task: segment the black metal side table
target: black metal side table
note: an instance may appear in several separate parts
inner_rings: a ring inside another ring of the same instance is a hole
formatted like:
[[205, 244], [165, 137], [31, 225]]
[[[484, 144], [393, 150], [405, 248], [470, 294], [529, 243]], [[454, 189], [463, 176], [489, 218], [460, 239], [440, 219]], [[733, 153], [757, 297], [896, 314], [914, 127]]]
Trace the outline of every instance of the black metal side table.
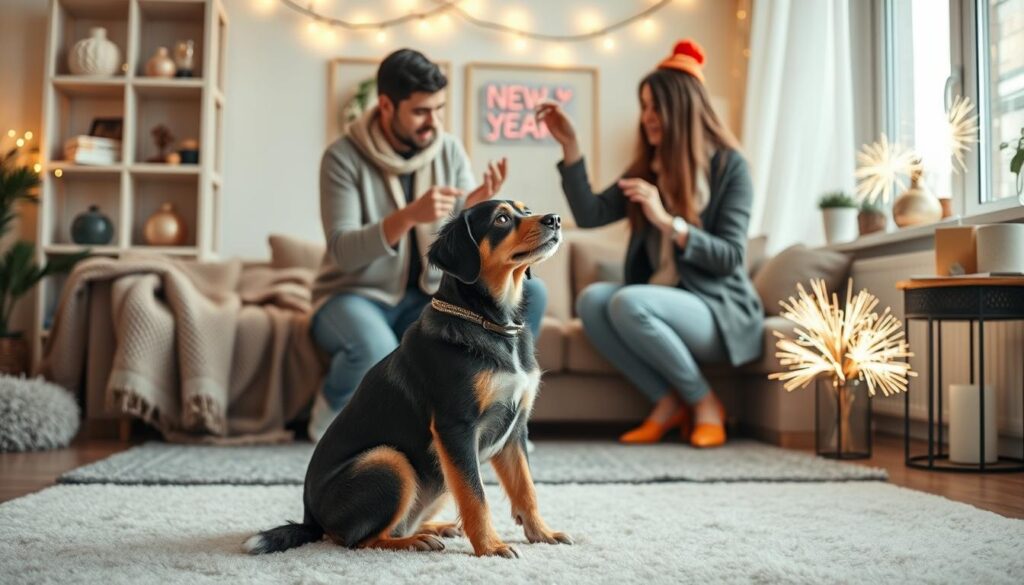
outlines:
[[[985, 400], [995, 400], [996, 396], [985, 396], [984, 388], [985, 322], [1024, 320], [1024, 277], [907, 279], [896, 284], [904, 294], [904, 326], [909, 342], [909, 320], [927, 321], [928, 413], [928, 435], [927, 454], [911, 456], [910, 443], [909, 390], [904, 397], [905, 464], [910, 467], [931, 470], [959, 472], [1024, 472], [1024, 458], [999, 457], [996, 462], [985, 463]], [[938, 366], [937, 385], [935, 381], [935, 326], [938, 330], [938, 356], [942, 357], [942, 323], [946, 321], [969, 322], [969, 359], [970, 383], [974, 384], [975, 370], [977, 366], [979, 393], [979, 464], [963, 464], [950, 462], [948, 451], [944, 452], [943, 429], [942, 368]], [[978, 358], [975, 362], [974, 337], [974, 322], [978, 328]], [[1022, 443], [1024, 443], [1024, 428], [1022, 428]]]

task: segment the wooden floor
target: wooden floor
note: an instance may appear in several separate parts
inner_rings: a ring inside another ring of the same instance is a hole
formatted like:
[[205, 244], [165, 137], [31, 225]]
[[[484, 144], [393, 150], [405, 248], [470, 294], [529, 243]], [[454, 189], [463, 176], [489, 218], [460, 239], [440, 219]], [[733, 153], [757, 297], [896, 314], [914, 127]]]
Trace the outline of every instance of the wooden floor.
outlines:
[[[1024, 473], [1006, 474], [956, 474], [909, 469], [904, 465], [902, 438], [880, 435], [875, 441], [873, 457], [861, 463], [887, 469], [892, 484], [942, 496], [1013, 518], [1024, 518]], [[57, 477], [64, 472], [106, 457], [132, 446], [138, 439], [133, 442], [91, 439], [75, 441], [69, 449], [34, 453], [0, 453], [0, 503], [53, 485]]]

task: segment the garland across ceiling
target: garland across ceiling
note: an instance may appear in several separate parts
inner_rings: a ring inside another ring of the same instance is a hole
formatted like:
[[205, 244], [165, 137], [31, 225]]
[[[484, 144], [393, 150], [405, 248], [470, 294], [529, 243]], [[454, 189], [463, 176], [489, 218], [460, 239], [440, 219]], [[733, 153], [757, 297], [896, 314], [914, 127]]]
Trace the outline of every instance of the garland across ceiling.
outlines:
[[453, 14], [469, 24], [483, 29], [524, 39], [532, 39], [550, 42], [580, 42], [604, 37], [615, 31], [631, 24], [648, 18], [675, 0], [660, 0], [645, 9], [605, 26], [577, 34], [549, 34], [509, 25], [475, 16], [461, 6], [461, 0], [430, 0], [435, 5], [424, 10], [414, 11], [393, 18], [371, 22], [346, 20], [317, 12], [313, 2], [296, 0], [279, 0], [287, 7], [305, 16], [322, 25], [358, 31], [383, 31], [389, 28], [411, 22], [422, 21], [444, 14]]

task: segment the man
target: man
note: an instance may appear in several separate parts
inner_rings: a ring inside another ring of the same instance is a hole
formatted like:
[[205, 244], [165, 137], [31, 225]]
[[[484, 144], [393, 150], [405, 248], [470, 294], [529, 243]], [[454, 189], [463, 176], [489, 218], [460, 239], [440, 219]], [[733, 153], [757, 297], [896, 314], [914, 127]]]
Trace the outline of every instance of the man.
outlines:
[[[328, 373], [314, 405], [309, 428], [310, 438], [316, 442], [352, 395], [368, 369], [396, 348], [404, 331], [417, 319], [440, 282], [440, 271], [427, 265], [424, 257], [438, 229], [452, 213], [495, 196], [506, 178], [507, 162], [490, 163], [482, 184], [475, 187], [468, 157], [457, 139], [441, 131], [447, 80], [438, 67], [417, 51], [402, 48], [385, 58], [377, 72], [378, 105], [350, 126], [349, 132], [326, 149], [321, 162], [320, 181], [322, 221], [328, 249], [313, 288], [314, 314], [310, 327], [316, 344], [332, 357]], [[525, 283], [526, 320], [536, 338], [546, 303], [546, 290], [538, 279]]]

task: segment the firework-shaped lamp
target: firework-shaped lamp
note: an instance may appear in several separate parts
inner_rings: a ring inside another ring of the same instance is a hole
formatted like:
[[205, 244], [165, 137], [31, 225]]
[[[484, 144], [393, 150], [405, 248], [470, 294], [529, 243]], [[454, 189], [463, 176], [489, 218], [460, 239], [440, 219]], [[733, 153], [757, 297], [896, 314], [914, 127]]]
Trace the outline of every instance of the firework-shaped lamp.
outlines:
[[853, 295], [853, 279], [849, 280], [845, 304], [840, 304], [837, 294], [828, 292], [824, 280], [811, 280], [809, 293], [801, 283], [797, 285], [798, 297], [779, 302], [783, 309], [782, 316], [796, 324], [793, 339], [777, 331], [776, 356], [787, 371], [770, 374], [768, 378], [782, 381], [787, 392], [816, 383], [816, 403], [815, 440], [817, 454], [827, 457], [849, 459], [871, 457], [871, 427], [869, 398], [880, 390], [885, 396], [907, 391], [908, 377], [915, 376], [907, 360], [911, 355], [901, 324], [887, 308], [879, 315], [875, 310], [880, 301], [864, 289]]

